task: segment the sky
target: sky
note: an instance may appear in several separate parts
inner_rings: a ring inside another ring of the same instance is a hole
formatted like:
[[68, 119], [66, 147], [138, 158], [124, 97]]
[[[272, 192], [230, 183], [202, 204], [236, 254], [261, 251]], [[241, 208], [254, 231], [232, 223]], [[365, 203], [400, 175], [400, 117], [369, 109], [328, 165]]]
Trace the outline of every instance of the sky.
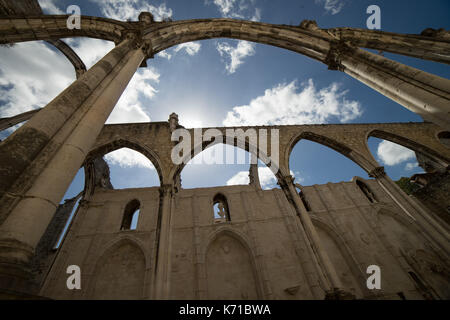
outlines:
[[[422, 122], [420, 117], [356, 80], [339, 71], [329, 71], [325, 65], [299, 54], [270, 46], [228, 39], [216, 39], [187, 43], [168, 49], [147, 61], [148, 67], [138, 69], [106, 123], [166, 121], [172, 112], [178, 113], [181, 124], [187, 127], [302, 124], [404, 122]], [[166, 18], [176, 20], [225, 17], [258, 21], [269, 23], [297, 25], [304, 19], [316, 20], [320, 28], [347, 27], [366, 28], [366, 8], [374, 3], [381, 8], [381, 31], [418, 34], [428, 27], [450, 29], [450, 0], [421, 1], [309, 0], [164, 0], [118, 0], [110, 1], [96, 0], [74, 1], [38, 0], [45, 14], [64, 14], [68, 5], [79, 5], [82, 15], [98, 16], [124, 20], [136, 20], [140, 11], [151, 11], [157, 21]], [[74, 68], [61, 53], [43, 42], [18, 43], [11, 48], [0, 47], [0, 117], [8, 117], [45, 105], [75, 80]], [[318, 144], [302, 140], [295, 146], [290, 159], [290, 169], [297, 182], [304, 186], [332, 182], [350, 181], [354, 176], [368, 178], [366, 173], [353, 162], [336, 152]], [[151, 162], [141, 154], [129, 149], [121, 149], [104, 156], [111, 168], [111, 178], [114, 188], [144, 187], [159, 186], [159, 180]], [[182, 173], [183, 188], [205, 187], [248, 183], [248, 164], [234, 165], [212, 165], [188, 164]], [[369, 138], [368, 145], [373, 155], [393, 180], [421, 172], [413, 151], [383, 140]], [[88, 69], [113, 48], [113, 43], [96, 39], [75, 38], [63, 40], [82, 58]], [[383, 53], [385, 57], [449, 79], [450, 69], [447, 65], [387, 53]], [[259, 173], [263, 189], [277, 188], [275, 178], [268, 168], [260, 164]], [[80, 170], [64, 198], [72, 197], [84, 188], [84, 173]], [[0, 131], [0, 139], [5, 139], [13, 130]]]

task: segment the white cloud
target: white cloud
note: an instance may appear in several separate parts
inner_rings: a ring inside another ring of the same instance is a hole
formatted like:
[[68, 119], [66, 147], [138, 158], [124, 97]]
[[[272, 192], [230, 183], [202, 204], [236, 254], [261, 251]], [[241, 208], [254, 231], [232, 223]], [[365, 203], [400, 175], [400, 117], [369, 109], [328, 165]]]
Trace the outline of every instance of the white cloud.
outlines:
[[379, 158], [383, 164], [389, 166], [393, 166], [399, 164], [408, 160], [415, 159], [415, 155], [414, 151], [397, 144], [391, 142], [386, 140], [379, 143], [377, 150], [377, 154]]
[[267, 167], [259, 167], [258, 170], [259, 178], [262, 189], [268, 189], [275, 186], [277, 182], [277, 180], [275, 176], [271, 170]]
[[184, 50], [188, 55], [192, 56], [198, 53], [201, 47], [201, 44], [197, 42], [187, 42], [189, 43], [184, 43], [179, 45], [174, 48], [174, 52], [178, 52], [182, 50]]
[[324, 5], [324, 9], [325, 9], [327, 13], [331, 13], [333, 15], [338, 14], [342, 9], [344, 5], [344, 1], [342, 0], [315, 0], [316, 4], [323, 5]]
[[[153, 68], [149, 67], [145, 69], [140, 69], [135, 73], [107, 121], [107, 123], [126, 123], [149, 122], [150, 118], [145, 112], [141, 100], [142, 97], [153, 98], [157, 91], [153, 85], [159, 82], [159, 73]], [[86, 38], [78, 38], [76, 39], [70, 39], [67, 41], [84, 62], [89, 70], [94, 64], [99, 60], [105, 56], [108, 52], [114, 48], [114, 43], [102, 40]]]
[[135, 167], [146, 168], [154, 170], [155, 169], [151, 161], [141, 153], [131, 149], [127, 148], [122, 148], [109, 153], [104, 156], [105, 161], [107, 161], [109, 165], [118, 165], [124, 168], [131, 167]]
[[66, 14], [65, 12], [58, 8], [54, 2], [56, 1], [54, 0], [40, 0], [38, 1], [45, 15], [46, 14], [55, 14], [57, 15], [62, 14]]
[[240, 171], [228, 180], [226, 183], [227, 186], [238, 185], [245, 185], [249, 184], [249, 172], [247, 171]]
[[[217, 47], [216, 47], [221, 56], [226, 59], [226, 69], [229, 74], [233, 74], [237, 69], [240, 66], [244, 63], [244, 59], [255, 54], [255, 44], [247, 41], [238, 41], [235, 47], [226, 42], [218, 42]], [[254, 7], [254, 0], [214, 0], [214, 3], [218, 8], [221, 13], [222, 17], [229, 18], [245, 19], [253, 21], [260, 21], [261, 17], [261, 10]]]
[[198, 42], [190, 42], [186, 43], [183, 43], [174, 47], [174, 48], [164, 50], [164, 51], [158, 53], [157, 55], [162, 58], [167, 58], [165, 59], [171, 60], [172, 57], [178, 53], [183, 51], [190, 56], [194, 56], [195, 55], [199, 52], [201, 48], [201, 44]]
[[254, 99], [247, 105], [234, 107], [232, 111], [228, 112], [223, 124], [227, 126], [268, 125], [287, 125], [302, 124], [325, 123], [330, 120], [336, 119], [341, 122], [347, 122], [356, 118], [362, 114], [360, 102], [347, 100], [345, 97], [347, 90], [341, 91], [337, 83], [333, 83], [328, 87], [317, 90], [311, 78], [298, 93], [298, 87], [295, 80], [288, 84], [280, 84], [273, 88], [265, 90], [265, 94]]
[[65, 40], [67, 44], [71, 46], [71, 47], [83, 61], [88, 69], [90, 68], [110, 51], [114, 48], [114, 43], [110, 41], [103, 40], [90, 38], [70, 38]]
[[126, 21], [129, 20], [133, 21], [137, 21], [140, 12], [145, 11], [152, 13], [156, 21], [160, 21], [166, 18], [172, 17], [173, 12], [171, 8], [167, 8], [165, 2], [158, 6], [151, 5], [147, 1], [141, 0], [112, 0], [108, 1], [100, 0], [91, 0], [99, 5], [101, 11], [106, 17], [118, 20]]
[[158, 83], [160, 74], [152, 68], [147, 68], [145, 69], [140, 69], [136, 72], [122, 95], [113, 111], [109, 117], [106, 123], [121, 123], [144, 122], [150, 122], [150, 117], [145, 113], [140, 97], [153, 98], [157, 91], [153, 86], [152, 83]]
[[168, 50], [166, 50], [159, 52], [157, 55], [157, 56], [168, 59], [169, 61], [172, 57], [172, 53], [171, 55]]
[[259, 8], [254, 8], [255, 0], [214, 0], [213, 2], [216, 6], [219, 11], [224, 18], [250, 19], [254, 21], [259, 21], [261, 12]]
[[238, 67], [244, 63], [244, 59], [255, 54], [255, 44], [247, 41], [238, 41], [236, 47], [232, 46], [226, 42], [218, 43], [216, 47], [222, 57], [225, 57], [227, 61], [226, 64], [226, 69], [229, 74], [235, 73]]
[[47, 104], [75, 80], [75, 73], [72, 64], [60, 53], [52, 49], [41, 41], [31, 42], [19, 43], [10, 48], [4, 47], [0, 47], [0, 93], [2, 104], [0, 111], [0, 117], [9, 117], [44, 106]]
[[407, 163], [405, 167], [405, 170], [410, 171], [419, 167], [419, 164], [416, 162], [410, 162], [412, 163]]

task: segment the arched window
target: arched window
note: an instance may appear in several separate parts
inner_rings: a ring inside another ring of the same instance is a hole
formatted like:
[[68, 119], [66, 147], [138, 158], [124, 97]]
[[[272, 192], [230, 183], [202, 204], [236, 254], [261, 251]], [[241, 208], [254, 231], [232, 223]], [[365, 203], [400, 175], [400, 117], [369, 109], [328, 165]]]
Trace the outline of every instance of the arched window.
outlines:
[[438, 137], [439, 141], [447, 147], [450, 148], [450, 132], [440, 132], [438, 135]]
[[140, 202], [137, 200], [133, 200], [129, 202], [125, 208], [121, 226], [121, 230], [134, 230], [136, 229], [140, 211]]
[[360, 189], [371, 203], [373, 203], [377, 202], [377, 200], [374, 194], [367, 185], [363, 182], [359, 180], [356, 180], [356, 183]]
[[215, 222], [220, 222], [231, 221], [228, 204], [226, 199], [224, 195], [220, 194], [218, 194], [214, 197], [213, 202], [213, 206], [214, 216]]

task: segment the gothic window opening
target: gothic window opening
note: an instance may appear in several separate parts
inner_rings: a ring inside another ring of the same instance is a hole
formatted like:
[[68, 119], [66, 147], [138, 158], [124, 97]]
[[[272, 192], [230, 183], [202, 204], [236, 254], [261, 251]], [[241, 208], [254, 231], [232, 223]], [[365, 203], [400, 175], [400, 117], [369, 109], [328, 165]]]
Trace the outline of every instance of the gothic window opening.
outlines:
[[139, 217], [140, 209], [140, 202], [137, 200], [131, 200], [133, 201], [129, 202], [125, 208], [121, 228], [120, 230], [136, 230]]
[[220, 222], [231, 221], [230, 216], [228, 205], [226, 198], [222, 194], [218, 194], [214, 197], [213, 204], [214, 218], [215, 222]]
[[438, 137], [439, 141], [447, 147], [450, 148], [450, 132], [442, 132], [438, 134]]
[[363, 182], [359, 180], [356, 181], [356, 182], [358, 186], [363, 193], [366, 197], [371, 203], [375, 203], [378, 202], [374, 194], [367, 185]]

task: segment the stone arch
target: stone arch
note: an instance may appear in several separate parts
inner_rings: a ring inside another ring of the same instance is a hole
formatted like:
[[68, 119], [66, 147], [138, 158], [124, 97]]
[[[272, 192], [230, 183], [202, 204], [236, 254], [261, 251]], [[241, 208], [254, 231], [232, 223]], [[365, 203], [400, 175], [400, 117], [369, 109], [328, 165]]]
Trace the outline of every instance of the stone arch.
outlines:
[[129, 238], [122, 238], [113, 244], [101, 255], [96, 264], [92, 282], [91, 298], [100, 300], [105, 299], [143, 299], [145, 294], [146, 262], [145, 254], [140, 245]]
[[377, 129], [375, 129], [367, 133], [367, 137], [365, 143], [367, 149], [371, 155], [370, 150], [368, 146], [368, 139], [371, 137], [377, 138], [389, 141], [405, 147], [424, 155], [429, 158], [436, 162], [444, 167], [449, 167], [450, 160], [446, 156], [435, 150], [429, 147], [419, 143], [410, 139], [394, 133]]
[[134, 199], [132, 200], [127, 202], [125, 208], [122, 212], [122, 216], [121, 229], [119, 230], [131, 230], [132, 225], [132, 221], [134, 217], [136, 214], [139, 216], [138, 210], [141, 210], [141, 203], [138, 199]]
[[332, 37], [328, 35], [324, 32], [320, 34], [312, 32], [310, 30], [298, 27], [283, 25], [279, 25], [250, 21], [222, 18], [218, 19], [197, 19], [177, 21], [166, 24], [150, 25], [144, 32], [144, 39], [152, 39], [153, 53], [155, 54], [176, 45], [183, 43], [206, 39], [225, 38], [244, 40], [278, 47], [296, 52], [322, 62], [326, 60]]
[[245, 236], [230, 228], [222, 227], [211, 234], [205, 247], [203, 253], [203, 258], [205, 266], [206, 283], [208, 295], [208, 299], [232, 300], [249, 299], [255, 300], [262, 299], [263, 295], [260, 276], [256, 262], [255, 255], [249, 244]]
[[128, 148], [141, 153], [149, 159], [152, 163], [157, 171], [161, 186], [164, 184], [164, 180], [163, 168], [162, 163], [157, 153], [150, 149], [146, 146], [138, 142], [127, 139], [118, 138], [118, 139], [113, 140], [96, 147], [90, 151], [85, 160], [85, 164], [91, 160], [109, 153], [116, 150], [123, 148]]
[[349, 159], [355, 163], [359, 166], [369, 174], [372, 170], [376, 168], [373, 162], [368, 159], [356, 151], [342, 143], [328, 137], [311, 132], [305, 131], [296, 135], [290, 140], [286, 149], [283, 162], [285, 167], [290, 168], [289, 163], [290, 156], [296, 144], [303, 139], [311, 141], [327, 147], [341, 154]]
[[[249, 40], [247, 35], [250, 30], [257, 31], [259, 42], [265, 43], [276, 40], [276, 36], [280, 38], [279, 46], [283, 46], [289, 49], [294, 45], [292, 35], [296, 33], [298, 38], [309, 39], [314, 36], [318, 41], [343, 41], [350, 42], [356, 46], [379, 50], [446, 63], [450, 62], [450, 47], [445, 38], [445, 30], [441, 37], [436, 31], [436, 35], [424, 34], [419, 35], [403, 34], [382, 31], [351, 28], [320, 29], [314, 21], [305, 20], [298, 26], [280, 25], [231, 19], [203, 19], [175, 21], [171, 22], [167, 21], [158, 22], [141, 19], [142, 12], [139, 18], [140, 22], [128, 22], [99, 17], [81, 16], [81, 28], [69, 30], [66, 26], [67, 15], [43, 15], [31, 17], [27, 17], [25, 25], [22, 17], [12, 16], [8, 18], [11, 28], [5, 28], [0, 34], [6, 43], [73, 37], [89, 37], [113, 41], [117, 43], [125, 36], [127, 31], [134, 31], [143, 25], [145, 38], [154, 39], [155, 47], [159, 45], [159, 51], [164, 50], [161, 46], [161, 36], [157, 34], [165, 34], [175, 45], [180, 43], [180, 35], [192, 37], [190, 41], [222, 37], [238, 38], [244, 40]], [[195, 25], [204, 32], [196, 34], [189, 32]], [[18, 20], [22, 21], [20, 31], [13, 27]], [[306, 53], [313, 54], [314, 47], [311, 43], [313, 49], [305, 48]]]
[[344, 286], [343, 289], [351, 293], [357, 297], [355, 298], [362, 298], [368, 294], [367, 290], [364, 286], [365, 280], [361, 272], [357, 267], [358, 263], [353, 256], [344, 240], [334, 228], [329, 225], [329, 224], [318, 217], [310, 217], [316, 229], [322, 244], [335, 268], [336, 272]]
[[[176, 181], [176, 179], [181, 173], [187, 163], [195, 157], [207, 149], [214, 146], [218, 144], [226, 144], [240, 149], [246, 151], [260, 160], [265, 163], [270, 159], [267, 154], [260, 151], [259, 147], [249, 143], [246, 138], [246, 141], [236, 138], [231, 140], [232, 137], [227, 135], [226, 132], [222, 132], [223, 136], [223, 140], [204, 141], [195, 145], [191, 146], [191, 153], [184, 157], [181, 164], [174, 166], [171, 170], [167, 181]], [[276, 173], [274, 173], [278, 180], [283, 176], [286, 176], [287, 172], [281, 165], [281, 158], [279, 159], [278, 168], [274, 166], [274, 169], [278, 169]], [[244, 144], [244, 148], [240, 147]], [[271, 167], [267, 165], [269, 168]], [[268, 138], [269, 140], [269, 133]]]
[[[222, 193], [217, 193], [212, 199], [212, 205], [214, 211], [214, 206], [219, 203], [219, 209], [222, 213], [223, 214], [219, 213], [220, 217], [216, 217], [214, 214], [215, 221], [223, 221], [223, 222], [227, 221], [231, 221], [231, 216], [228, 201], [226, 196]], [[216, 214], [216, 212], [213, 213]]]
[[448, 131], [442, 131], [437, 133], [436, 138], [440, 143], [444, 145], [448, 148], [450, 148], [450, 132]]

